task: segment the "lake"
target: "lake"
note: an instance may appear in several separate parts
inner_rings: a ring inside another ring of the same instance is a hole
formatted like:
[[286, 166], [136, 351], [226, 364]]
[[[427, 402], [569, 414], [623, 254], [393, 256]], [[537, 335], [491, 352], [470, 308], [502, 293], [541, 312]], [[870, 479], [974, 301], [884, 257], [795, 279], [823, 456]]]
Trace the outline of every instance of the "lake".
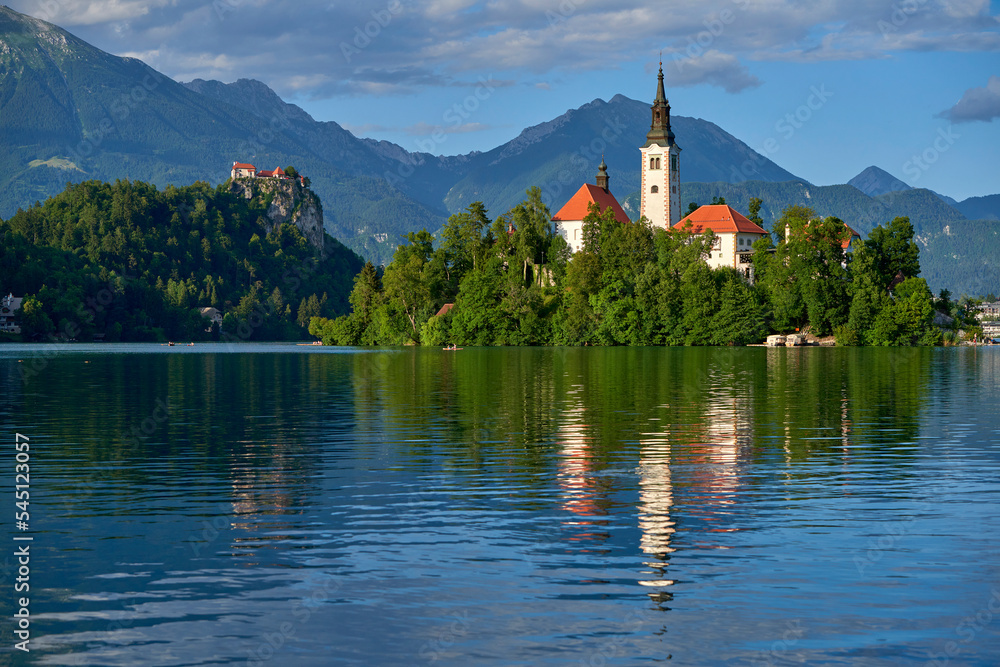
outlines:
[[[0, 601], [9, 620], [18, 610], [16, 547], [30, 543], [30, 654], [15, 649], [14, 625], [3, 624], [3, 661], [44, 665], [528, 665], [907, 664], [996, 665], [1000, 654], [1000, 348], [874, 349], [812, 348], [638, 348], [366, 349], [264, 344], [177, 346], [111, 345], [0, 346], [0, 421], [8, 508]], [[21, 531], [14, 524], [15, 434], [30, 442], [30, 524]]]

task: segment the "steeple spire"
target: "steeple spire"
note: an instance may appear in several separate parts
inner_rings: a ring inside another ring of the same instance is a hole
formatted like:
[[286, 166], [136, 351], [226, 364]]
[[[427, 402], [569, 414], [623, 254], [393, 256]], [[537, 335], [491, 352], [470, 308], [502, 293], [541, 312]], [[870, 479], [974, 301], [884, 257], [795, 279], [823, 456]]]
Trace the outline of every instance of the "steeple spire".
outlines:
[[659, 70], [656, 97], [652, 106], [652, 121], [651, 128], [647, 135], [647, 140], [645, 147], [655, 144], [661, 146], [674, 146], [675, 138], [670, 126], [670, 107], [665, 94], [663, 78], [662, 62], [661, 60]]
[[607, 166], [605, 163], [603, 153], [602, 156], [602, 160], [599, 166], [599, 172], [596, 178], [596, 186], [606, 191], [609, 191], [609, 176], [607, 173]]

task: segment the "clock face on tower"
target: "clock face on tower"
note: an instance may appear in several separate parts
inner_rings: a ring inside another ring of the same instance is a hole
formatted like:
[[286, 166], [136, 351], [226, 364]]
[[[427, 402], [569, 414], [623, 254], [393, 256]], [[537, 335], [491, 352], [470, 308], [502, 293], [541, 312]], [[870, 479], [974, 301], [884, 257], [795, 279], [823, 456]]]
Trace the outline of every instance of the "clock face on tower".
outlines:
[[676, 144], [674, 135], [670, 126], [670, 107], [665, 95], [661, 62], [658, 78], [657, 92], [652, 107], [652, 120], [645, 144], [641, 149], [643, 159], [640, 207], [640, 212], [652, 225], [666, 229], [680, 222], [679, 163], [679, 155], [680, 149]]

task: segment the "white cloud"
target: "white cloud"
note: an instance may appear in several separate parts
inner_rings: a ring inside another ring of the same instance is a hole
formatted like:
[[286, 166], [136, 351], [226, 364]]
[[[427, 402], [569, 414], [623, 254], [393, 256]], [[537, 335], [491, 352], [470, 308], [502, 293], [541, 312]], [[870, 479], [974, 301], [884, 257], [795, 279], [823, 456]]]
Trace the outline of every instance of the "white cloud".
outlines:
[[[113, 53], [156, 53], [155, 65], [167, 74], [261, 79], [281, 93], [321, 97], [351, 94], [391, 94], [438, 86], [475, 88], [476, 72], [502, 71], [521, 80], [557, 77], [559, 72], [608, 70], [659, 50], [686, 58], [691, 66], [675, 73], [675, 85], [707, 84], [735, 93], [760, 84], [747, 65], [755, 61], [807, 62], [885, 58], [902, 51], [1000, 51], [1000, 26], [988, 0], [918, 0], [873, 2], [862, 0], [675, 0], [667, 7], [644, 0], [619, 0], [612, 4], [578, 0], [370, 0], [337, 4], [326, 0], [50, 0], [59, 10], [50, 20], [67, 27], [81, 26], [84, 38]], [[5, 0], [17, 10], [34, 13], [47, 4], [33, 0]]]
[[152, 7], [162, 7], [168, 5], [168, 0], [55, 0], [49, 2], [27, 1], [11, 2], [11, 8], [64, 27], [84, 25], [108, 24], [127, 20], [147, 15]]
[[985, 87], [971, 88], [964, 93], [960, 101], [948, 110], [937, 115], [950, 120], [954, 123], [958, 123], [978, 121], [989, 122], [996, 118], [1000, 117], [1000, 76], [995, 75], [990, 77]]
[[761, 81], [755, 76], [749, 73], [748, 69], [733, 55], [723, 53], [717, 50], [711, 50], [696, 58], [674, 54], [665, 65], [665, 79], [671, 87], [680, 87], [701, 84], [707, 84], [719, 87], [730, 93], [737, 93], [745, 89], [761, 85]]

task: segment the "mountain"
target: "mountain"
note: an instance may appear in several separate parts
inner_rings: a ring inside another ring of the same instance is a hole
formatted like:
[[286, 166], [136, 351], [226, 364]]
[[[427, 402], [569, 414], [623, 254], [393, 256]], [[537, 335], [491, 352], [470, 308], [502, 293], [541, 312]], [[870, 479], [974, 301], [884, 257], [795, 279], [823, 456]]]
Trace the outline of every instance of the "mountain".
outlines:
[[956, 204], [955, 207], [967, 217], [977, 219], [1000, 220], [1000, 194], [995, 194], [981, 197], [970, 197]]
[[294, 180], [255, 179], [212, 188], [204, 182], [161, 190], [142, 181], [91, 181], [70, 185], [62, 192], [0, 223], [0, 284], [11, 293], [30, 296], [35, 306], [31, 315], [24, 311], [26, 340], [51, 335], [90, 341], [95, 334], [112, 340], [208, 339], [201, 308], [214, 308], [225, 314], [223, 333], [239, 340], [291, 340], [304, 338], [310, 316], [343, 314], [350, 309], [348, 296], [363, 262], [357, 255], [322, 232], [323, 215], [317, 196]]
[[[328, 232], [375, 261], [387, 261], [403, 234], [423, 227], [436, 231], [449, 215], [480, 199], [495, 217], [519, 202], [529, 186], [541, 184], [553, 209], [562, 205], [584, 181], [591, 181], [602, 151], [608, 158], [614, 191], [626, 194], [639, 185], [638, 151], [649, 125], [649, 104], [617, 96], [609, 102], [597, 100], [548, 122], [525, 129], [517, 138], [488, 152], [449, 157], [410, 152], [390, 142], [359, 139], [334, 122], [317, 122], [299, 107], [284, 102], [263, 83], [244, 79], [231, 84], [200, 80], [179, 84], [136, 60], [107, 54], [53, 25], [0, 6], [0, 143], [0, 217], [8, 217], [19, 208], [62, 191], [67, 181], [133, 179], [162, 186], [187, 184], [200, 179], [216, 184], [227, 179], [232, 161], [249, 161], [263, 168], [292, 165], [312, 180], [312, 188], [323, 200]], [[784, 181], [797, 179], [710, 122], [678, 116], [673, 119], [685, 156], [682, 179], [711, 181], [750, 178]]]
[[910, 186], [883, 170], [875, 166], [870, 166], [847, 182], [869, 196], [875, 196], [892, 192], [908, 190]]
[[[849, 181], [848, 184], [853, 186], [870, 196], [874, 196], [915, 189], [883, 170], [875, 166], [870, 166]], [[954, 207], [959, 203], [951, 197], [929, 190], [947, 205]]]
[[[233, 161], [246, 161], [266, 169], [292, 165], [312, 180], [311, 188], [322, 200], [326, 231], [375, 263], [387, 263], [403, 235], [422, 228], [437, 231], [449, 216], [480, 200], [495, 218], [524, 198], [524, 190], [537, 184], [551, 210], [556, 211], [585, 182], [592, 182], [602, 155], [609, 166], [610, 186], [630, 215], [638, 217], [639, 151], [650, 125], [650, 103], [617, 95], [607, 102], [598, 99], [521, 132], [516, 138], [489, 151], [449, 157], [410, 152], [391, 142], [357, 138], [334, 121], [317, 121], [299, 107], [285, 102], [263, 83], [245, 78], [233, 83], [195, 80], [182, 85], [134, 59], [111, 56], [53, 25], [0, 6], [0, 206], [0, 218], [63, 190], [67, 181], [133, 179], [160, 186], [226, 181]], [[930, 191], [911, 188], [877, 167], [869, 167], [847, 185], [817, 187], [783, 169], [708, 120], [675, 115], [671, 118], [681, 154], [682, 201], [710, 202], [713, 196], [723, 196], [736, 208], [746, 212], [750, 196], [764, 199], [763, 217], [770, 222], [792, 203], [813, 206], [820, 214], [839, 216], [863, 233], [897, 215], [910, 215], [919, 230], [941, 235], [944, 223], [970, 218], [1000, 218], [1000, 195], [957, 202]], [[964, 263], [951, 273], [973, 270]]]
[[[608, 165], [611, 191], [622, 198], [640, 186], [640, 155], [638, 149], [645, 141], [651, 118], [649, 104], [617, 95], [608, 102], [599, 99], [567, 112], [551, 121], [525, 129], [517, 138], [471, 160], [468, 174], [453, 185], [445, 197], [448, 210], [454, 212], [480, 199], [495, 213], [504, 212], [523, 199], [524, 191], [533, 185], [541, 187], [544, 200], [554, 212], [572, 196], [583, 182], [592, 182], [602, 155]], [[673, 115], [671, 121], [682, 151], [681, 182], [739, 181], [750, 178], [768, 181], [802, 180], [778, 166], [714, 124], [705, 120]]]
[[134, 59], [116, 57], [93, 47], [55, 26], [0, 6], [0, 145], [0, 216], [8, 217], [18, 208], [60, 192], [68, 181], [131, 179], [166, 185], [182, 185], [201, 180], [217, 183], [227, 180], [233, 160], [252, 160], [268, 167], [294, 165], [309, 178], [325, 205], [327, 231], [369, 255], [375, 233], [399, 235], [414, 226], [438, 227], [446, 219], [442, 206], [433, 209], [410, 198], [403, 191], [387, 188], [381, 173], [394, 166], [395, 160], [383, 157], [334, 123], [317, 123], [299, 108], [286, 104], [262, 84], [245, 80], [229, 86], [207, 82], [178, 83]]

